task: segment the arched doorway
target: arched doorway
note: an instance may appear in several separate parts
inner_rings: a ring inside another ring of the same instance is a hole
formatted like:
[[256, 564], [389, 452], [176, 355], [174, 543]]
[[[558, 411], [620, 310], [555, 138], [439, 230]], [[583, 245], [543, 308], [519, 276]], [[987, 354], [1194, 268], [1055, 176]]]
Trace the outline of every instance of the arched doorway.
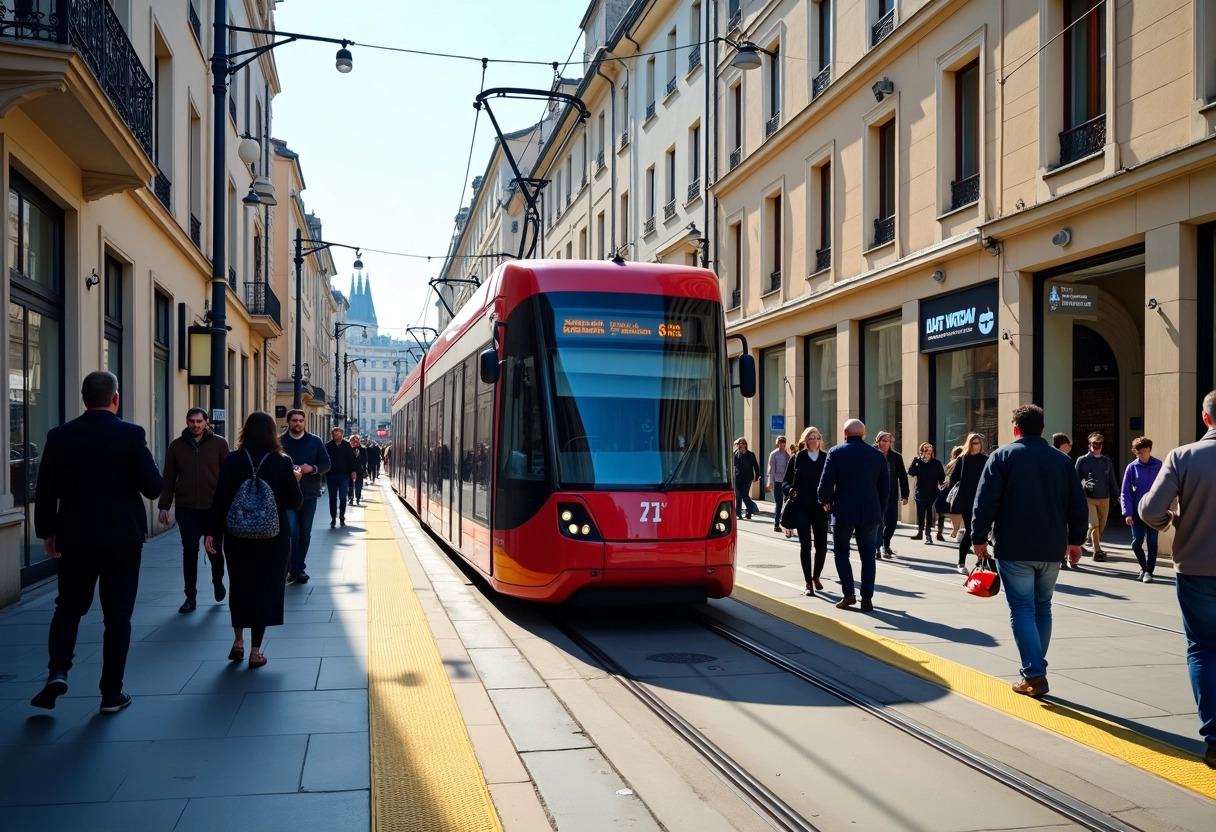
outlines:
[[1104, 452], [1118, 459], [1117, 449], [1123, 447], [1119, 429], [1120, 376], [1114, 352], [1106, 339], [1089, 327], [1079, 323], [1073, 323], [1073, 381], [1074, 389], [1072, 433], [1074, 458], [1087, 453], [1087, 437], [1092, 433], [1101, 433], [1105, 438]]

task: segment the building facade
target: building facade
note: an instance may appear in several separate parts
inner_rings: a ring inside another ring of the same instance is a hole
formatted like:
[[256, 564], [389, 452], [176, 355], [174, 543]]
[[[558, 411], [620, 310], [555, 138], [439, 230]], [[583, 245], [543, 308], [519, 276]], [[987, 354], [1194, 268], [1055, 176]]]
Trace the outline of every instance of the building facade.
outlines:
[[[348, 394], [347, 417], [348, 432], [362, 436], [365, 442], [375, 441], [381, 444], [390, 441], [391, 403], [401, 383], [416, 364], [423, 351], [412, 339], [402, 340], [380, 331], [372, 291], [370, 275], [356, 275], [351, 278], [350, 305], [344, 320], [363, 326], [349, 331], [347, 349], [351, 361], [358, 361]], [[429, 346], [430, 341], [423, 338], [422, 345]]]

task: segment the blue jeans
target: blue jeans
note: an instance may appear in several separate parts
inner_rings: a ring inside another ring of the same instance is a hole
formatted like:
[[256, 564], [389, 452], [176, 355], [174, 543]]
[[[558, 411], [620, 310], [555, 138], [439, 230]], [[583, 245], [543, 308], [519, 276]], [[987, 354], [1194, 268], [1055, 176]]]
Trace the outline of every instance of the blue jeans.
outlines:
[[350, 483], [349, 475], [328, 475], [326, 479], [331, 520], [335, 520], [340, 517], [344, 519]]
[[996, 565], [1010, 610], [1010, 618], [1013, 635], [1020, 656], [1022, 677], [1027, 679], [1045, 676], [1047, 671], [1046, 655], [1052, 634], [1052, 617], [1051, 602], [1060, 567], [1060, 562], [998, 560]]
[[735, 497], [736, 495], [735, 507], [736, 517], [743, 517], [743, 507], [746, 506], [746, 510], [748, 514], [758, 513], [759, 510], [754, 500], [750, 498], [749, 493], [751, 485], [751, 481], [741, 483], [736, 481], [735, 488]]
[[781, 482], [777, 482], [773, 484], [774, 516], [774, 528], [780, 528], [779, 523], [785, 498]]
[[[1147, 526], [1139, 516], [1138, 505], [1132, 508], [1132, 548], [1141, 569], [1150, 574], [1154, 572], [1158, 551], [1158, 531]], [[1147, 538], [1148, 551], [1146, 556], [1144, 545]]]
[[841, 582], [842, 594], [847, 597], [855, 595], [853, 574], [850, 559], [850, 541], [855, 535], [861, 563], [861, 599], [868, 600], [873, 597], [876, 572], [875, 562], [882, 524], [852, 527], [836, 523], [833, 532], [833, 552], [838, 575]]
[[1211, 745], [1216, 745], [1216, 576], [1176, 575], [1176, 590], [1188, 643], [1187, 656], [1192, 686], [1200, 721], [1200, 735]]
[[286, 514], [291, 542], [290, 573], [297, 574], [305, 572], [306, 558], [311, 540], [311, 535], [318, 497], [304, 498], [299, 510], [286, 510]]

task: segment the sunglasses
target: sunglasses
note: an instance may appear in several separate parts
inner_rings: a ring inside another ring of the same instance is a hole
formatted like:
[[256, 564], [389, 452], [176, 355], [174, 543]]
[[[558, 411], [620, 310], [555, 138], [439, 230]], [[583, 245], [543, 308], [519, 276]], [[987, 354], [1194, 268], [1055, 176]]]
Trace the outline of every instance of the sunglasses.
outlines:
[[978, 445], [983, 444], [981, 440], [975, 439], [977, 440], [972, 440], [970, 444], [974, 445]]
[[1099, 447], [1103, 447], [1104, 443], [1100, 442], [1094, 442], [1089, 444], [1091, 445], [1089, 446], [1097, 448]]

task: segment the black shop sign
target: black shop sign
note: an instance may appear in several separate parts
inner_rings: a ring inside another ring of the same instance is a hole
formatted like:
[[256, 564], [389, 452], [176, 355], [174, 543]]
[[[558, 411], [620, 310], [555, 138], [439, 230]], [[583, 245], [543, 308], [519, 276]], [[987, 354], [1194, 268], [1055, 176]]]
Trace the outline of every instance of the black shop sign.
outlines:
[[948, 294], [925, 299], [920, 302], [920, 352], [930, 353], [993, 342], [997, 340], [997, 313], [999, 298], [997, 281]]

